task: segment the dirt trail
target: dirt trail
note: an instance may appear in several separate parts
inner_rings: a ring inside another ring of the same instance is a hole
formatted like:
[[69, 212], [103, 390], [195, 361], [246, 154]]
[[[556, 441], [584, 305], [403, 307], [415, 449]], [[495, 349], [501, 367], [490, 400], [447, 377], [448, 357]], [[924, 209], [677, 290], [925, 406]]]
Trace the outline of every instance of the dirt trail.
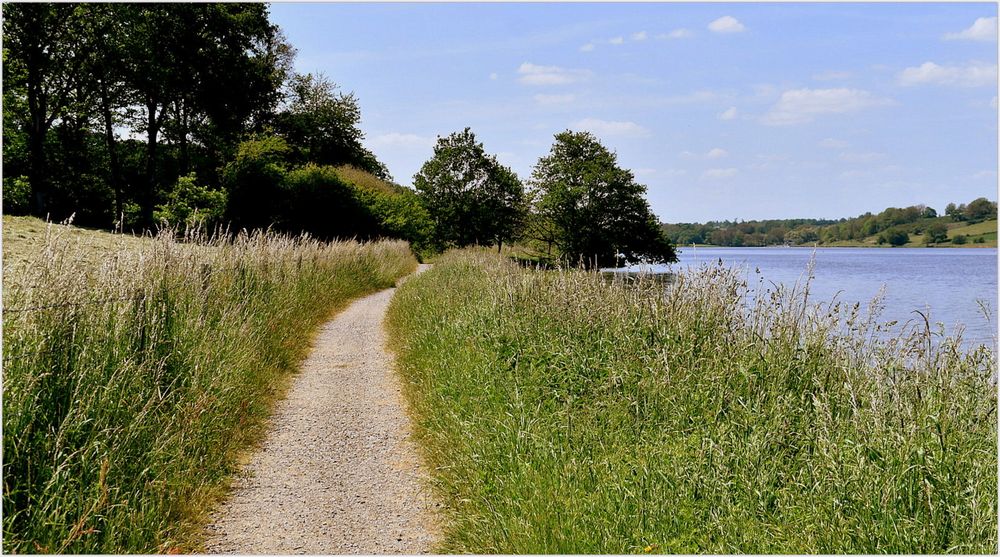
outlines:
[[236, 482], [231, 498], [217, 511], [209, 528], [206, 550], [211, 553], [266, 554], [342, 554], [425, 553], [431, 551], [436, 529], [434, 503], [426, 488], [426, 479], [413, 441], [399, 381], [392, 368], [392, 355], [386, 351], [382, 322], [394, 289], [387, 289], [357, 301], [322, 327], [310, 354], [284, 400], [277, 405], [266, 440]]

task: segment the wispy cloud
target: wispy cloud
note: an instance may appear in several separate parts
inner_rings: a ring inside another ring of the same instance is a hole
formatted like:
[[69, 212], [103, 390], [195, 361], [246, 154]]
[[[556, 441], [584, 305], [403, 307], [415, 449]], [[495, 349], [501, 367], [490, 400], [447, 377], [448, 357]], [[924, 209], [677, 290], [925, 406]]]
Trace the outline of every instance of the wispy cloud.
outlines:
[[708, 29], [713, 32], [720, 33], [735, 33], [745, 31], [745, 26], [735, 18], [727, 15], [717, 19], [708, 24]]
[[498, 73], [494, 72], [491, 72], [489, 76], [490, 80], [497, 80], [499, 77]]
[[736, 176], [739, 172], [737, 168], [714, 168], [705, 170], [700, 177], [704, 180], [727, 179]]
[[679, 28], [666, 33], [657, 35], [657, 39], [679, 39], [690, 38], [694, 36], [694, 34], [692, 31], [685, 28]]
[[573, 128], [592, 132], [599, 136], [620, 136], [641, 137], [649, 135], [649, 131], [643, 127], [631, 121], [611, 121], [593, 118], [586, 118], [575, 122], [572, 126]]
[[643, 41], [647, 39], [648, 35], [646, 31], [638, 31], [640, 32], [633, 33], [631, 36], [632, 40], [637, 41]]
[[520, 76], [518, 79], [521, 84], [546, 86], [549, 85], [564, 85], [579, 82], [588, 79], [593, 75], [591, 71], [578, 69], [570, 69], [553, 66], [543, 66], [525, 62], [517, 69]]
[[898, 75], [898, 81], [901, 85], [908, 86], [927, 84], [968, 87], [995, 85], [997, 80], [997, 65], [979, 62], [975, 62], [962, 66], [943, 66], [928, 61], [919, 66], [906, 68]]
[[821, 81], [827, 81], [842, 80], [850, 78], [852, 74], [846, 71], [829, 70], [815, 74], [812, 76], [814, 80]]
[[373, 137], [370, 141], [370, 145], [374, 147], [391, 147], [418, 148], [431, 147], [436, 143], [436, 138], [426, 137], [415, 134], [391, 132]]
[[832, 138], [825, 138], [819, 142], [819, 145], [826, 148], [839, 149], [845, 148], [849, 146], [849, 142], [840, 139]]
[[837, 88], [835, 89], [796, 89], [783, 92], [779, 100], [761, 119], [762, 123], [770, 125], [784, 125], [811, 122], [817, 115], [842, 114], [854, 112], [869, 108], [894, 104], [892, 100], [876, 97], [867, 91], [847, 88]]
[[731, 107], [721, 113], [717, 116], [719, 120], [724, 120], [724, 121], [736, 119], [737, 115], [737, 111], [736, 107]]
[[624, 43], [624, 38], [619, 36], [620, 37], [615, 37], [610, 39], [608, 42], [613, 45], [620, 45]]
[[547, 105], [568, 104], [573, 102], [576, 97], [572, 94], [536, 94], [533, 98], [538, 103]]
[[842, 161], [852, 163], [870, 163], [880, 161], [887, 156], [883, 153], [874, 152], [854, 153], [850, 153], [846, 152], [839, 155], [839, 159]]
[[997, 31], [997, 17], [982, 17], [976, 19], [974, 23], [968, 28], [959, 32], [949, 33], [944, 35], [944, 40], [963, 40], [986, 41], [996, 41], [998, 36]]
[[728, 151], [719, 147], [715, 147], [704, 153], [697, 153], [686, 150], [680, 153], [680, 157], [687, 159], [702, 159], [711, 160], [723, 158], [729, 155]]
[[594, 50], [595, 46], [593, 43], [588, 43], [583, 45], [578, 49], [582, 52], [589, 52]]

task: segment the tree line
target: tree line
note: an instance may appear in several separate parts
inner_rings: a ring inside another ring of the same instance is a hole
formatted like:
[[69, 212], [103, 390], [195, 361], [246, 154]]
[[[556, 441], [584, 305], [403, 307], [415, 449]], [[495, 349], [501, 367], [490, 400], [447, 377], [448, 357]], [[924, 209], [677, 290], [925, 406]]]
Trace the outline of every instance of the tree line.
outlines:
[[911, 234], [921, 234], [927, 244], [939, 243], [947, 240], [947, 224], [954, 222], [976, 223], [997, 218], [997, 203], [984, 198], [978, 198], [966, 204], [948, 204], [943, 217], [933, 208], [922, 204], [902, 208], [890, 207], [877, 214], [867, 212], [857, 217], [835, 220], [813, 219], [784, 219], [737, 221], [711, 221], [704, 223], [663, 224], [663, 229], [672, 242], [679, 244], [708, 244], [733, 247], [748, 246], [829, 244], [844, 241], [860, 241], [873, 236], [878, 244], [901, 245], [907, 243]]
[[4, 82], [3, 209], [7, 214], [30, 214], [56, 221], [72, 217], [81, 225], [143, 232], [161, 225], [216, 227], [222, 224], [232, 231], [269, 228], [324, 238], [398, 237], [409, 240], [419, 254], [458, 246], [521, 243], [539, 259], [604, 266], [640, 259], [669, 262], [676, 255], [644, 198], [645, 189], [591, 133], [557, 133], [551, 153], [541, 159], [527, 183], [488, 154], [469, 129], [439, 138], [432, 157], [414, 177], [415, 191], [395, 183], [385, 165], [363, 145], [359, 100], [323, 75], [294, 72], [295, 49], [270, 20], [266, 4], [9, 4], [4, 11]]

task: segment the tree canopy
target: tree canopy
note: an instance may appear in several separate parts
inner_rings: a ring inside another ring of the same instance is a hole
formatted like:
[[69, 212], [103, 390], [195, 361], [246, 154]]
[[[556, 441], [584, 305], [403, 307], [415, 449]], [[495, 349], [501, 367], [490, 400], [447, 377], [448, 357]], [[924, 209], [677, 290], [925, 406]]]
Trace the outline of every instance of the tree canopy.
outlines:
[[535, 197], [535, 209], [539, 216], [553, 226], [555, 232], [554, 240], [564, 260], [572, 264], [581, 262], [587, 267], [620, 265], [627, 262], [645, 261], [658, 263], [676, 261], [676, 254], [645, 199], [646, 188], [635, 181], [633, 173], [618, 166], [616, 155], [604, 147], [591, 133], [566, 131], [556, 135], [550, 153], [539, 160], [534, 169], [531, 183]]
[[515, 236], [522, 222], [526, 208], [524, 187], [514, 172], [499, 163], [494, 155], [489, 155], [470, 129], [466, 128], [461, 132], [456, 132], [444, 137], [439, 137], [432, 156], [414, 177], [414, 185], [435, 224], [436, 237], [443, 246], [501, 245]]

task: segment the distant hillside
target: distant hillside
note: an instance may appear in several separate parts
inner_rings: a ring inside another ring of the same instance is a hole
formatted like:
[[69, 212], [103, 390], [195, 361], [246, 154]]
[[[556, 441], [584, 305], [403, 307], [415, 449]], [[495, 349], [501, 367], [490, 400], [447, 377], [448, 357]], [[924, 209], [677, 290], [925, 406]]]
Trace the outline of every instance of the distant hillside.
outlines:
[[934, 246], [997, 247], [997, 203], [981, 197], [967, 204], [956, 205], [952, 203], [947, 206], [944, 216], [939, 216], [935, 209], [922, 205], [900, 208], [890, 207], [877, 214], [866, 213], [857, 217], [834, 220], [812, 219], [785, 219], [742, 221], [713, 221], [702, 223], [662, 224], [663, 228], [672, 242], [679, 245], [696, 244], [739, 247], [744, 246], [799, 245], [913, 247]]

